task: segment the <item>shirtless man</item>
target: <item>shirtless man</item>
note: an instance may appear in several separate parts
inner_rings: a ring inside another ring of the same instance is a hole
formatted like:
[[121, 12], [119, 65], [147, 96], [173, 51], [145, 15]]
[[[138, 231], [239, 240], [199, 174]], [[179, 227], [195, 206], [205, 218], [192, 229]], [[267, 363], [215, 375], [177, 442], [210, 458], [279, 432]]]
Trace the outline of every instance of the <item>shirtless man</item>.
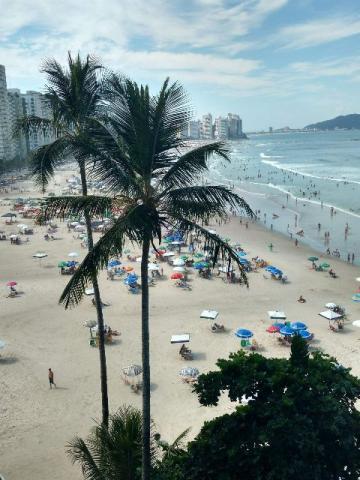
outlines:
[[49, 369], [48, 376], [50, 388], [51, 389], [52, 389], [53, 384], [56, 389], [56, 384], [54, 382], [54, 374], [50, 367]]

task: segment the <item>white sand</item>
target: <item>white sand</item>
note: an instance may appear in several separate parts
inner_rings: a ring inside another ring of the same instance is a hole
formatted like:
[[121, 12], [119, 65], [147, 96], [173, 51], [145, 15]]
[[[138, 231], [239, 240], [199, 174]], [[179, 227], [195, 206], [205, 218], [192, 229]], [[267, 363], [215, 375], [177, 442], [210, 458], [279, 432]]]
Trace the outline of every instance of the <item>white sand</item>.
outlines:
[[[194, 365], [202, 372], [213, 369], [216, 360], [239, 348], [239, 341], [233, 333], [238, 326], [254, 330], [256, 340], [263, 346], [265, 355], [287, 356], [290, 350], [277, 344], [276, 338], [264, 331], [269, 324], [266, 311], [274, 309], [284, 310], [290, 320], [306, 322], [316, 339], [313, 345], [337, 357], [342, 364], [353, 368], [355, 374], [360, 375], [360, 368], [358, 360], [360, 331], [351, 325], [352, 321], [360, 318], [360, 305], [351, 302], [351, 295], [356, 289], [357, 268], [332, 259], [327, 260], [340, 276], [333, 280], [328, 274], [312, 271], [306, 258], [314, 252], [301, 246], [297, 248], [284, 237], [266, 231], [260, 226], [251, 223], [248, 230], [236, 219], [222, 227], [220, 232], [236, 241], [240, 241], [251, 257], [259, 255], [286, 272], [290, 280], [288, 285], [264, 278], [262, 272], [249, 274], [250, 288], [227, 285], [217, 278], [210, 280], [199, 279], [196, 273], [190, 275], [192, 293], [175, 288], [170, 279], [157, 281], [157, 285], [151, 288], [151, 341], [152, 415], [162, 436], [170, 441], [190, 425], [194, 436], [205, 420], [234, 408], [225, 399], [218, 408], [202, 408], [190, 387], [181, 382], [177, 373], [184, 365]], [[96, 318], [94, 308], [87, 297], [77, 309], [66, 311], [56, 303], [69, 277], [59, 275], [57, 263], [74, 250], [84, 256], [85, 252], [62, 223], [58, 240], [46, 242], [43, 238], [44, 227], [36, 227], [29, 243], [18, 246], [0, 241], [0, 338], [7, 343], [0, 362], [0, 471], [7, 479], [34, 478], [38, 480], [59, 480], [82, 478], [79, 468], [72, 466], [65, 454], [65, 444], [75, 434], [86, 436], [95, 419], [99, 419], [101, 414], [98, 351], [88, 345], [88, 330], [83, 325], [84, 321]], [[120, 379], [121, 368], [131, 363], [141, 363], [140, 312], [140, 295], [130, 295], [121, 280], [107, 281], [105, 271], [99, 276], [103, 301], [110, 303], [110, 307], [104, 309], [105, 322], [123, 333], [115, 343], [107, 348], [108, 378], [110, 406], [112, 412], [123, 403], [141, 406], [141, 395], [134, 394]], [[343, 333], [331, 333], [326, 320], [317, 315], [329, 301], [345, 305], [349, 314]], [[192, 362], [183, 362], [178, 355], [179, 346], [170, 344], [171, 334], [190, 332], [191, 338], [190, 347], [196, 356]], [[218, 323], [223, 323], [229, 330], [225, 333], [214, 334], [209, 331], [210, 321], [198, 318], [204, 308], [219, 310]], [[23, 294], [17, 298], [6, 298], [8, 280], [16, 280]], [[50, 366], [53, 370], [58, 388], [50, 391], [46, 374]], [[49, 256], [40, 262], [31, 257], [38, 250], [46, 251]], [[296, 301], [301, 293], [306, 299], [306, 305]], [[0, 215], [9, 210], [7, 206], [0, 206]], [[270, 253], [267, 246], [272, 241], [275, 250]], [[165, 265], [165, 273], [170, 276], [172, 269]], [[141, 264], [133, 263], [138, 274]], [[4, 226], [8, 233], [15, 228]]]

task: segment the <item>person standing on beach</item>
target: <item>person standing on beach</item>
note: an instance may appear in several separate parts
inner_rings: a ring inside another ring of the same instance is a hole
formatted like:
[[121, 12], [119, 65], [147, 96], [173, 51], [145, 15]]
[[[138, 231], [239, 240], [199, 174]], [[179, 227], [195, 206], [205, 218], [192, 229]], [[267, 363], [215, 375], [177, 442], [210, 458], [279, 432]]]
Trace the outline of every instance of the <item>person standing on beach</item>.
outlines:
[[56, 389], [56, 385], [54, 381], [54, 373], [51, 368], [49, 368], [48, 375], [50, 389], [52, 389], [52, 387], [53, 385]]
[[351, 263], [354, 264], [355, 256], [353, 252], [351, 258]]
[[347, 258], [347, 262], [350, 263], [350, 253], [348, 253]]
[[298, 239], [295, 239], [295, 247], [298, 247]]

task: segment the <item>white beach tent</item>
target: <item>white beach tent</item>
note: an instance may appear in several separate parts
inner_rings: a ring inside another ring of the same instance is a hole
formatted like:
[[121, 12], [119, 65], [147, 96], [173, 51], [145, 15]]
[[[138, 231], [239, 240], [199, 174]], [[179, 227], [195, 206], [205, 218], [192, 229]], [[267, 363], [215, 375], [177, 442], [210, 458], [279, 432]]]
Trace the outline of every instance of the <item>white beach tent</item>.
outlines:
[[214, 310], [203, 310], [201, 314], [200, 313], [200, 318], [204, 318], [214, 320], [216, 319], [219, 313], [220, 312], [218, 312]]
[[270, 319], [285, 320], [286, 318], [286, 314], [284, 312], [280, 311], [268, 311], [268, 314]]
[[320, 312], [319, 315], [329, 320], [333, 320], [340, 319], [343, 315], [336, 313], [331, 310], [325, 310], [327, 311]]
[[176, 334], [171, 336], [171, 344], [182, 343], [186, 343], [190, 342], [190, 334], [188, 333], [184, 333], [186, 334]]

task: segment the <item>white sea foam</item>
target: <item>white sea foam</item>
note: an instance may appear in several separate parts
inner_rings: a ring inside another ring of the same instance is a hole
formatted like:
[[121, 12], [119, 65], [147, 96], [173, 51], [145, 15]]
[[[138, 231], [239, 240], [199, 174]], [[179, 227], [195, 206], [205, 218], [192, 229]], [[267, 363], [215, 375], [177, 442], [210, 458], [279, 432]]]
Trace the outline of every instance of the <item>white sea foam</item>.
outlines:
[[279, 158], [283, 158], [283, 156], [269, 155], [264, 154], [266, 153], [261, 152], [260, 155], [260, 157], [264, 159]]
[[[303, 172], [302, 171], [287, 167], [287, 166], [277, 161], [271, 160], [261, 160], [261, 163], [270, 165], [277, 169], [282, 170], [296, 174], [302, 176], [323, 180], [327, 180], [339, 183], [344, 182], [352, 184], [360, 185], [360, 181], [350, 180], [346, 178], [340, 178], [325, 176], [321, 176]], [[275, 157], [264, 157], [267, 158], [277, 158]]]

